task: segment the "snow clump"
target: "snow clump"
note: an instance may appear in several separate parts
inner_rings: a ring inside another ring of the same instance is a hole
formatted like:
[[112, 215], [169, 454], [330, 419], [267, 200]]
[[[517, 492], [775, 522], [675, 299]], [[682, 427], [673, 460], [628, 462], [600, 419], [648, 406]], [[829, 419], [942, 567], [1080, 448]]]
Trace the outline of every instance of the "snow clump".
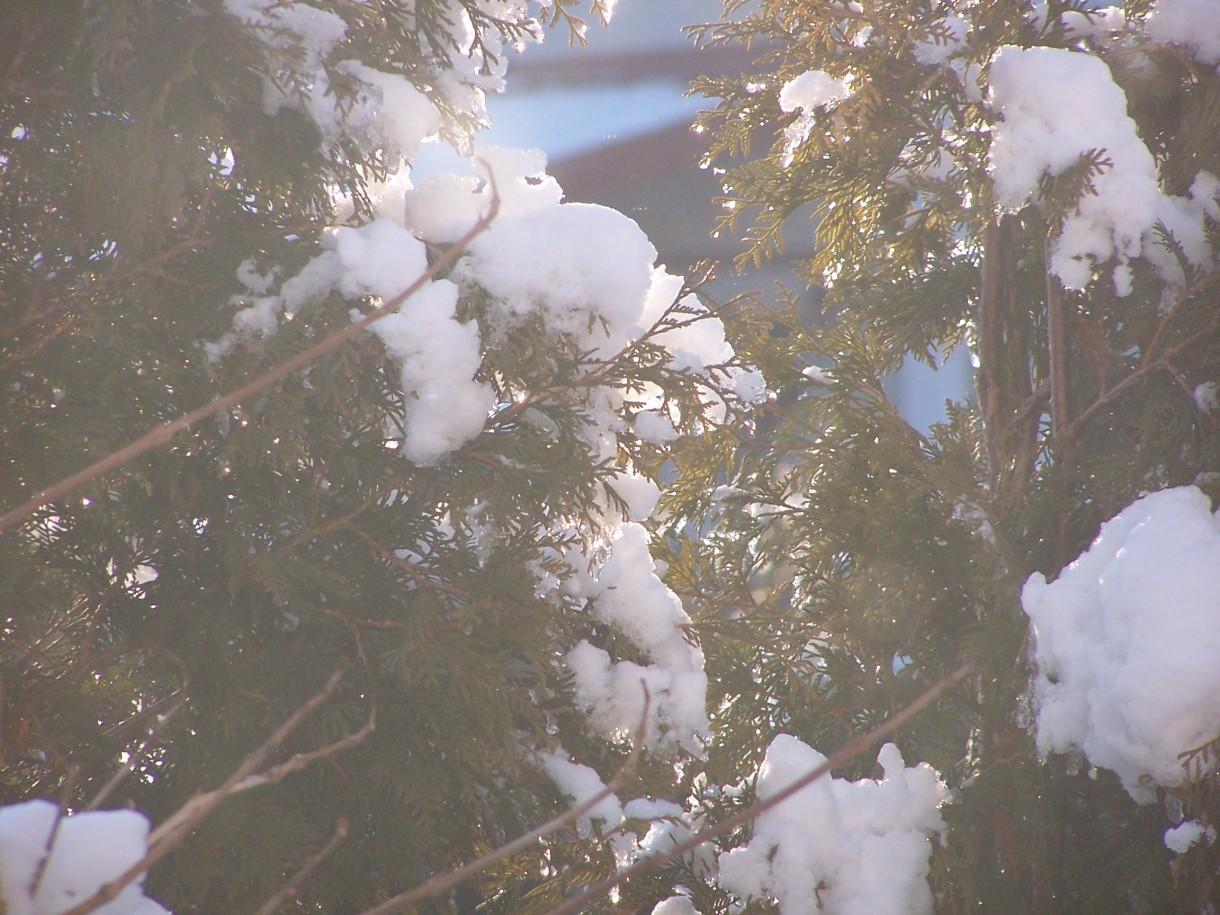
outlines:
[[[264, 43], [269, 60], [268, 72], [278, 74], [264, 80], [263, 109], [271, 117], [288, 108], [303, 112], [317, 127], [324, 155], [344, 139], [355, 139], [366, 151], [379, 147], [404, 157], [413, 157], [422, 142], [440, 129], [443, 119], [434, 104], [404, 76], [372, 69], [356, 61], [333, 59], [347, 37], [347, 25], [339, 15], [302, 3], [261, 0], [223, 0], [226, 13], [239, 20]], [[332, 84], [326, 64], [355, 80], [360, 85], [352, 97], [344, 99]]]
[[1127, 113], [1127, 99], [1104, 61], [1094, 55], [1055, 48], [1001, 47], [990, 66], [990, 103], [1003, 120], [995, 126], [988, 160], [998, 204], [1014, 211], [1037, 198], [1043, 175], [1056, 177], [1081, 164], [1083, 156], [1100, 156], [1098, 170], [1088, 177], [1090, 187], [1065, 218], [1052, 250], [1051, 270], [1069, 290], [1082, 290], [1090, 284], [1096, 267], [1114, 262], [1113, 278], [1118, 295], [1130, 294], [1132, 278], [1128, 260], [1145, 257], [1171, 287], [1180, 287], [1186, 282], [1181, 265], [1156, 234], [1159, 226], [1170, 233], [1192, 265], [1209, 269], [1216, 265], [1204, 228], [1205, 215], [1215, 215], [1215, 177], [1202, 172], [1186, 197], [1161, 193], [1155, 161]]
[[1201, 840], [1209, 845], [1214, 843], [1216, 838], [1216, 832], [1214, 828], [1195, 820], [1191, 820], [1166, 830], [1163, 837], [1165, 846], [1176, 854], [1182, 854]]
[[1220, 4], [1215, 0], [1160, 0], [1155, 5], [1147, 23], [1148, 36], [1155, 40], [1177, 44], [1189, 49], [1199, 62], [1212, 66], [1220, 65]]
[[661, 411], [641, 411], [635, 415], [633, 426], [635, 432], [642, 440], [654, 445], [664, 445], [677, 439], [679, 434], [671, 420]]
[[1155, 221], [1159, 196], [1155, 163], [1127, 113], [1126, 96], [1114, 82], [1107, 64], [1093, 55], [1042, 47], [1025, 49], [1009, 46], [999, 50], [990, 67], [991, 100], [1004, 121], [996, 126], [990, 152], [990, 167], [998, 203], [1016, 210], [1035, 196], [1044, 173], [1056, 176], [1079, 164], [1082, 155], [1100, 151], [1111, 163], [1091, 178], [1096, 194], [1086, 194], [1065, 221], [1054, 248], [1052, 270], [1069, 289], [1083, 289], [1090, 283], [1093, 265], [1116, 257], [1123, 262], [1142, 253], [1143, 237]]
[[1025, 584], [1021, 599], [1035, 635], [1033, 697], [1037, 745], [1042, 755], [1083, 751], [1092, 765], [1114, 770], [1131, 797], [1142, 804], [1154, 800], [1156, 786], [1179, 786], [1189, 777], [1180, 755], [1220, 737], [1220, 663], [1220, 515], [1212, 515], [1208, 498], [1194, 486], [1164, 490], [1139, 499], [1105, 524], [1091, 546], [1050, 584], [1037, 572]]
[[[378, 217], [364, 225], [332, 227], [321, 239], [319, 252], [294, 275], [261, 271], [252, 260], [241, 265], [232, 332], [203, 347], [214, 362], [236, 347], [277, 333], [281, 323], [306, 307], [326, 307], [336, 298], [366, 304], [351, 311], [352, 320], [420, 285], [396, 310], [368, 328], [399, 366], [404, 415], [394, 418], [404, 458], [420, 465], [437, 464], [480, 435], [500, 404], [488, 379], [495, 377], [497, 347], [513, 335], [536, 333], [564, 339], [581, 357], [579, 382], [567, 394], [585, 425], [579, 430], [593, 461], [623, 463], [619, 435], [631, 432], [648, 443], [665, 444], [678, 436], [659, 387], [646, 385], [627, 396], [612, 384], [595, 383], [597, 364], [617, 358], [645, 338], [665, 352], [665, 369], [702, 378], [703, 416], [724, 418], [732, 400], [747, 405], [765, 400], [767, 385], [759, 372], [740, 366], [720, 320], [677, 278], [656, 263], [657, 251], [634, 220], [606, 207], [563, 201], [562, 189], [546, 172], [546, 156], [535, 150], [479, 149], [470, 175], [444, 174], [413, 184], [409, 162], [421, 142], [453, 134], [439, 123], [436, 107], [402, 77], [340, 59], [349, 36], [342, 18], [301, 3], [260, 0], [225, 0], [225, 10], [260, 36], [284, 83], [267, 83], [266, 113], [293, 107], [314, 120], [326, 144], [338, 136], [397, 155], [399, 167], [370, 200]], [[635, 661], [618, 661], [586, 640], [575, 645], [564, 658], [575, 676], [576, 697], [595, 729], [611, 737], [632, 734], [644, 715], [644, 683], [651, 696], [646, 741], [650, 747], [698, 752], [708, 727], [703, 654], [684, 634], [689, 618], [649, 554], [647, 532], [640, 524], [657, 508], [658, 488], [622, 466], [599, 509], [603, 555], [576, 551], [568, 558], [574, 574], [561, 590], [557, 575], [538, 564], [539, 593], [589, 606], [593, 619], [618, 629], [636, 650]], [[482, 74], [469, 18], [459, 9], [453, 28], [454, 67], [441, 74], [438, 95], [471, 120], [481, 117], [483, 94], [502, 84], [500, 65]], [[500, 204], [494, 222], [469, 242], [446, 278], [428, 279], [428, 249], [457, 243], [488, 211], [494, 199]], [[816, 79], [808, 75], [785, 91], [793, 105], [815, 105]], [[349, 74], [358, 85], [354, 99], [340, 99], [327, 80], [327, 67]], [[505, 18], [525, 17], [524, 0], [495, 0]], [[478, 308], [477, 319], [459, 320], [459, 302]], [[526, 410], [521, 421], [546, 425], [545, 413]], [[489, 52], [502, 60], [494, 35], [484, 35]], [[697, 429], [700, 413], [681, 422]]]
[[[709, 725], [705, 709], [707, 682], [702, 651], [686, 639], [684, 626], [691, 621], [677, 596], [663, 583], [648, 549], [648, 531], [638, 523], [625, 523], [617, 530], [610, 545], [610, 555], [595, 573], [588, 572], [586, 557], [575, 550], [568, 558], [574, 572], [563, 588], [571, 597], [588, 600], [595, 615], [624, 634], [633, 644], [653, 660], [645, 666], [631, 661], [614, 662], [606, 651], [582, 640], [564, 658], [574, 675], [577, 704], [585, 709], [594, 728], [609, 737], [622, 737], [632, 734], [643, 720], [645, 724], [645, 744], [654, 749], [671, 749], [677, 745], [696, 753]], [[645, 685], [649, 694], [648, 717], [645, 722]]]
[[784, 113], [799, 112], [799, 117], [784, 130], [786, 141], [783, 159], [784, 168], [791, 165], [796, 149], [808, 139], [816, 121], [817, 110], [844, 101], [850, 97], [852, 92], [850, 76], [836, 78], [821, 70], [810, 70], [785, 83], [779, 94], [779, 106]]
[[1213, 381], [1208, 381], [1195, 386], [1193, 390], [1193, 399], [1198, 410], [1204, 413], [1211, 414], [1220, 410], [1220, 385]]
[[[937, 772], [925, 762], [908, 769], [894, 744], [886, 744], [877, 757], [885, 775], [879, 780], [850, 781], [824, 776], [758, 817], [750, 844], [719, 855], [719, 884], [742, 897], [774, 897], [782, 915], [882, 913], [889, 915], [925, 915], [933, 910], [933, 897], [927, 882], [932, 848], [931, 838], [945, 829], [940, 810], [949, 795]], [[827, 761], [823, 755], [792, 736], [780, 735], [771, 743], [758, 774], [756, 789], [759, 800], [768, 799]]]
[[797, 111], [806, 112], [847, 99], [851, 94], [851, 78], [836, 78], [821, 70], [810, 70], [785, 83], [780, 92], [779, 103], [782, 111], [789, 113]]
[[1112, 6], [1083, 10], [1066, 10], [1060, 14], [1060, 21], [1072, 38], [1078, 41], [1102, 38], [1122, 32], [1127, 24], [1125, 12], [1121, 7]]
[[[404, 457], [421, 465], [433, 464], [480, 433], [496, 402], [491, 386], [475, 378], [482, 365], [481, 337], [477, 325], [457, 319], [459, 287], [447, 279], [425, 282], [392, 313], [370, 326], [370, 332], [377, 336], [400, 365], [405, 414]], [[386, 301], [400, 295], [424, 275], [428, 267], [426, 246], [405, 228], [389, 218], [381, 218], [360, 227], [340, 227], [330, 230], [321, 242], [322, 252], [282, 285], [278, 294], [235, 298], [243, 306], [234, 316], [234, 331], [204, 347], [213, 362], [242, 340], [276, 334], [281, 314], [291, 315], [335, 292], [349, 300], [364, 298]], [[362, 315], [354, 310], [353, 321]]]
[[652, 911], [652, 915], [700, 915], [691, 900], [685, 896], [674, 896], [666, 899], [656, 905]]
[[[87, 812], [61, 817], [58, 805], [45, 800], [36, 800], [0, 808], [0, 895], [6, 915], [58, 915], [82, 903], [146, 856], [149, 821], [137, 812], [125, 810]], [[167, 910], [143, 894], [141, 877], [124, 888], [115, 898], [93, 910], [100, 915], [170, 915]]]
[[[682, 807], [674, 802], [643, 797], [630, 800], [624, 804], [609, 788], [593, 768], [573, 762], [562, 748], [559, 752], [539, 754], [538, 760], [542, 768], [561, 793], [572, 799], [574, 808], [599, 800], [577, 818], [577, 832], [585, 838], [597, 832], [609, 836], [618, 863], [623, 868], [641, 858], [659, 854], [667, 854], [674, 844], [687, 838], [692, 834], [686, 823], [686, 814]], [[642, 841], [631, 828], [622, 828], [627, 819], [653, 822]]]
[[[334, 227], [321, 240], [321, 252], [275, 290], [275, 273], [262, 275], [250, 261], [242, 264], [237, 277], [248, 292], [234, 297], [233, 331], [203, 348], [214, 362], [242, 342], [276, 334], [281, 320], [335, 293], [346, 299], [390, 300], [421, 279], [428, 269], [427, 244], [454, 244], [488, 210], [494, 189], [500, 200], [499, 215], [488, 229], [473, 239], [448, 278], [427, 281], [394, 312], [369, 327], [400, 365], [405, 417], [403, 455], [418, 465], [435, 464], [479, 435], [497, 403], [491, 386], [480, 379], [486, 351], [501, 337], [536, 319], [546, 334], [565, 336], [593, 359], [611, 359], [649, 332], [679, 298], [684, 322], [654, 335], [653, 341], [669, 351], [668, 368], [696, 374], [729, 388], [745, 403], [759, 403], [767, 394], [759, 372], [728, 364], [736, 357], [721, 322], [684, 289], [684, 281], [654, 264], [658, 254], [636, 222], [609, 207], [563, 203], [561, 187], [546, 172], [546, 157], [538, 151], [481, 149], [477, 176], [439, 175], [414, 188], [406, 178], [388, 190], [403, 201], [398, 212], [357, 227]], [[624, 403], [620, 392], [596, 384], [588, 389], [586, 438], [597, 459], [612, 459], [617, 451], [617, 433], [627, 428], [619, 413]], [[487, 302], [485, 320], [488, 339], [475, 321], [459, 321], [456, 310], [463, 290], [480, 291]], [[644, 423], [645, 434], [666, 440], [661, 415]]]
[[552, 753], [541, 755], [540, 760], [544, 770], [562, 793], [573, 799], [577, 806], [583, 805], [604, 792], [605, 796], [578, 818], [577, 826], [579, 834], [586, 837], [592, 834], [595, 820], [599, 823], [599, 830], [607, 831], [617, 828], [624, 821], [624, 811], [618, 798], [613, 792], [609, 792], [596, 771], [590, 767], [573, 762], [564, 756]]
[[958, 15], [950, 13], [933, 25], [927, 40], [916, 43], [914, 53], [916, 60], [925, 65], [941, 66], [947, 64], [950, 58], [959, 53], [963, 48], [969, 28], [968, 23]]

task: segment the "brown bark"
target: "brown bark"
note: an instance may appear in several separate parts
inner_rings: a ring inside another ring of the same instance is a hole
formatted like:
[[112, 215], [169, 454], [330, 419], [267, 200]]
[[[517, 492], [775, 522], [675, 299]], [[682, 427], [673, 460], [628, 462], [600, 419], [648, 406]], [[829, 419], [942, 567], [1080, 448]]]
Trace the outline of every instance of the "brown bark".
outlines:
[[1014, 241], [1014, 216], [997, 217], [985, 230], [981, 291], [978, 316], [978, 366], [976, 383], [990, 468], [993, 497], [999, 516], [1007, 515], [1016, 504], [1031, 475], [1037, 453], [1037, 435], [1043, 391], [1034, 385], [1030, 360], [1031, 319], [1016, 303], [1016, 249]]
[[1069, 361], [1071, 345], [1069, 308], [1058, 279], [1050, 272], [1048, 250], [1046, 275], [1047, 293], [1047, 319], [1052, 427], [1053, 434], [1057, 443], [1071, 424], [1071, 379]]

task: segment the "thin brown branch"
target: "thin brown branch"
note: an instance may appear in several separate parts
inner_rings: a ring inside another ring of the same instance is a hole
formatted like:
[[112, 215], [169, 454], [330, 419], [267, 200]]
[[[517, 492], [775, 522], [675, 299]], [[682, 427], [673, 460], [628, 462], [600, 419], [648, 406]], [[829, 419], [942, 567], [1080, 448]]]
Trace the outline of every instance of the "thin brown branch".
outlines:
[[337, 331], [290, 359], [231, 392], [155, 428], [130, 444], [115, 451], [78, 472], [48, 487], [21, 505], [0, 516], [0, 533], [8, 529], [41, 507], [114, 470], [144, 453], [169, 443], [177, 434], [188, 430], [198, 422], [244, 401], [318, 359], [361, 333], [373, 323], [394, 312], [408, 299], [456, 261], [472, 240], [488, 228], [499, 211], [499, 197], [489, 171], [492, 195], [487, 211], [458, 241], [451, 246], [422, 274], [399, 294], [385, 301], [359, 320]]
[[983, 260], [977, 320], [978, 362], [975, 381], [991, 478], [991, 486], [998, 515], [1004, 516], [1016, 505], [1034, 469], [1037, 453], [1038, 416], [1023, 414], [1021, 408], [1033, 391], [1034, 386], [1027, 360], [1032, 329], [1029, 315], [1015, 300], [1017, 265], [1014, 217], [1004, 216], [991, 220], [983, 234]]
[[358, 537], [363, 540], [373, 553], [387, 562], [400, 568], [410, 577], [415, 584], [448, 594], [466, 602], [474, 601], [474, 594], [457, 586], [430, 577], [419, 570], [411, 560], [400, 557], [392, 550], [385, 547], [370, 535], [363, 531], [354, 529]]
[[[102, 736], [108, 740], [123, 738], [126, 734], [141, 726], [143, 722], [151, 718], [161, 718], [149, 732], [150, 734], [164, 722], [164, 715], [173, 713], [183, 698], [184, 683], [178, 690], [147, 705], [140, 711], [131, 717], [115, 725], [103, 732]], [[174, 708], [169, 712], [163, 712], [164, 706], [174, 704]]]
[[335, 830], [331, 838], [321, 850], [309, 858], [283, 887], [257, 911], [256, 915], [271, 915], [283, 905], [295, 899], [303, 884], [317, 867], [332, 854], [347, 836], [349, 831], [349, 825], [347, 819], [341, 818], [336, 822]]
[[10, 366], [22, 363], [56, 338], [73, 327], [73, 322], [71, 318], [63, 318], [50, 329], [22, 349], [8, 355], [0, 364], [0, 371], [7, 370]]
[[627, 881], [657, 869], [674, 859], [713, 839], [721, 836], [749, 823], [763, 813], [779, 805], [812, 783], [855, 758], [884, 738], [896, 732], [927, 707], [972, 672], [972, 665], [967, 665], [938, 681], [895, 716], [867, 733], [854, 738], [823, 763], [766, 800], [760, 801], [724, 820], [699, 832], [682, 842], [676, 844], [664, 854], [645, 857], [633, 865], [608, 877], [559, 906], [547, 911], [544, 915], [577, 915], [593, 902], [603, 898], [614, 888]]
[[418, 901], [436, 897], [464, 880], [476, 875], [487, 868], [528, 848], [540, 840], [579, 819], [621, 788], [633, 775], [642, 749], [651, 699], [647, 686], [641, 681], [645, 700], [640, 722], [636, 730], [632, 749], [627, 759], [605, 786], [593, 796], [533, 830], [450, 872], [433, 878], [365, 912], [360, 915], [391, 915]]
[[45, 842], [43, 853], [37, 865], [29, 894], [31, 898], [36, 898], [43, 881], [62, 824], [66, 818], [74, 795], [80, 770], [78, 765], [69, 765], [61, 793], [59, 806], [55, 820]]
[[253, 774], [263, 763], [314, 710], [327, 701], [342, 678], [342, 673], [337, 671], [328, 680], [323, 688], [298, 708], [292, 715], [272, 733], [262, 745], [248, 755], [221, 786], [211, 791], [198, 794], [186, 803], [149, 836], [150, 849], [159, 846], [198, 822], [249, 776]]
[[98, 809], [126, 778], [134, 772], [140, 758], [158, 731], [174, 717], [181, 708], [182, 693], [178, 692], [167, 698], [175, 700], [174, 706], [156, 719], [148, 729], [146, 738], [137, 749], [129, 754], [127, 759], [111, 779], [94, 797], [84, 809], [89, 811]]
[[378, 499], [374, 497], [366, 501], [355, 509], [340, 516], [313, 526], [307, 525], [301, 530], [284, 543], [273, 548], [272, 552], [278, 554], [287, 554], [307, 543], [347, 526], [364, 512], [377, 503]]
[[312, 712], [329, 699], [342, 677], [341, 672], [335, 672], [323, 688], [302, 705], [255, 750], [251, 752], [217, 789], [196, 795], [184, 804], [149, 836], [147, 854], [114, 880], [102, 886], [91, 896], [60, 915], [86, 915], [116, 898], [121, 891], [173, 850], [244, 781], [256, 772], [265, 761]]
[[365, 740], [376, 729], [376, 709], [374, 705], [365, 723], [360, 729], [337, 741], [315, 750], [296, 754], [284, 762], [262, 772], [250, 775], [232, 788], [229, 793], [233, 794], [265, 785], [277, 783], [289, 775], [304, 768], [318, 760], [356, 746]]
[[1161, 337], [1169, 327], [1184, 304], [1193, 296], [1199, 293], [1215, 280], [1215, 274], [1208, 274], [1190, 287], [1182, 291], [1169, 308], [1164, 311], [1152, 338], [1142, 354], [1141, 365], [1147, 366], [1156, 350]]
[[383, 620], [361, 619], [354, 618], [344, 612], [327, 607], [313, 607], [313, 611], [339, 620], [353, 629], [393, 630], [403, 630], [407, 628], [406, 624], [397, 620]]
[[[1097, 413], [1127, 390], [1157, 372], [1164, 371], [1177, 378], [1174, 360], [1180, 353], [1201, 341], [1212, 338], [1220, 327], [1220, 311], [1216, 311], [1204, 328], [1162, 352], [1156, 359], [1144, 362], [1135, 370], [1099, 396], [1073, 420], [1064, 432], [1064, 440], [1070, 444], [1079, 436], [1083, 428]], [[1192, 396], [1188, 387], [1183, 384], [1188, 396]], [[1157, 334], [1158, 338], [1162, 329], [1158, 328]]]

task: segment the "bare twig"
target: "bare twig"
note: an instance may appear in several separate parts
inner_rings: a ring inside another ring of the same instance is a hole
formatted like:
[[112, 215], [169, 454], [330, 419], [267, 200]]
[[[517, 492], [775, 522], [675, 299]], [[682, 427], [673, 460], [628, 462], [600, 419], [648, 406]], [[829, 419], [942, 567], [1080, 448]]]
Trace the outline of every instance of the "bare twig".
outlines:
[[108, 473], [140, 455], [170, 442], [176, 434], [187, 430], [200, 421], [244, 401], [333, 350], [365, 330], [369, 325], [394, 312], [409, 298], [457, 260], [472, 240], [487, 229], [498, 213], [499, 198], [490, 169], [488, 169], [491, 198], [486, 213], [456, 242], [451, 246], [422, 274], [399, 294], [387, 300], [359, 320], [337, 331], [290, 359], [231, 392], [155, 428], [137, 440], [43, 490], [23, 504], [0, 516], [0, 533], [8, 529], [41, 507]]
[[614, 888], [629, 880], [652, 871], [707, 842], [746, 824], [768, 810], [774, 808], [815, 781], [861, 754], [881, 740], [899, 730], [929, 705], [971, 673], [973, 665], [967, 665], [938, 681], [896, 715], [868, 733], [855, 737], [823, 763], [771, 797], [756, 803], [732, 816], [701, 831], [676, 845], [664, 854], [645, 857], [630, 867], [611, 875], [565, 903], [548, 911], [544, 915], [577, 915], [591, 903], [606, 896]]
[[[335, 672], [322, 689], [303, 704], [255, 750], [251, 752], [225, 781], [217, 789], [195, 795], [149, 836], [149, 849], [146, 855], [113, 881], [104, 885], [95, 893], [61, 915], [86, 915], [112, 900], [125, 888], [184, 841], [197, 825], [259, 769], [267, 759], [313, 711], [329, 699], [342, 677], [341, 672]], [[372, 730], [367, 724], [362, 731]]]
[[349, 512], [312, 527], [308, 525], [284, 543], [273, 548], [272, 552], [278, 554], [289, 554], [299, 547], [317, 538], [341, 529], [347, 526], [361, 514], [376, 504], [377, 500], [376, 496], [367, 500], [361, 505]]
[[42, 856], [39, 861], [31, 884], [29, 894], [32, 899], [36, 899], [47, 869], [61, 825], [67, 816], [80, 772], [79, 766], [74, 764], [68, 767], [65, 782], [61, 791], [60, 801], [56, 818], [46, 840]]
[[[104, 739], [111, 740], [122, 738], [129, 732], [141, 726], [145, 720], [166, 715], [165, 708], [168, 704], [176, 708], [184, 696], [185, 684], [173, 693], [146, 705], [142, 710], [131, 717], [109, 728], [102, 735]], [[149, 733], [160, 727], [160, 723], [156, 723], [152, 728], [144, 727]], [[177, 660], [171, 653], [165, 652], [172, 660]]]
[[149, 849], [154, 849], [194, 826], [236, 788], [242, 782], [256, 771], [263, 763], [314, 710], [327, 701], [342, 678], [341, 672], [335, 672], [329, 679], [323, 688], [302, 705], [282, 724], [274, 731], [260, 747], [250, 753], [226, 780], [217, 789], [195, 795], [149, 835]]
[[429, 576], [416, 567], [416, 562], [399, 556], [393, 551], [385, 547], [365, 531], [353, 528], [355, 533], [369, 548], [375, 555], [405, 572], [415, 584], [448, 594], [463, 601], [474, 601], [474, 595], [467, 590], [444, 581]]
[[181, 708], [181, 693], [177, 693], [173, 698], [176, 702], [167, 712], [154, 720], [149, 727], [146, 738], [136, 750], [130, 753], [127, 760], [109, 781], [86, 806], [85, 810], [97, 810], [105, 801], [135, 769], [138, 761], [152, 739], [161, 728], [172, 719]]
[[1150, 362], [1162, 335], [1166, 332], [1184, 305], [1194, 296], [1205, 289], [1210, 284], [1215, 281], [1215, 274], [1208, 274], [1188, 288], [1181, 291], [1169, 308], [1164, 311], [1152, 338], [1142, 354], [1141, 365], [1145, 366]]
[[250, 775], [232, 788], [229, 793], [234, 794], [264, 785], [277, 783], [289, 775], [304, 768], [314, 762], [358, 745], [374, 731], [376, 726], [376, 710], [374, 706], [364, 725], [357, 731], [337, 741], [315, 750], [296, 754], [284, 762], [260, 773]]
[[[1165, 350], [1157, 358], [1145, 361], [1135, 370], [1099, 396], [1071, 422], [1064, 432], [1064, 439], [1071, 442], [1080, 435], [1084, 427], [1096, 414], [1126, 391], [1157, 372], [1164, 371], [1177, 378], [1173, 360], [1181, 353], [1198, 342], [1212, 338], [1220, 326], [1220, 310], [1212, 316], [1204, 328]], [[1157, 336], [1162, 332], [1158, 329]], [[1190, 391], [1186, 388], [1188, 396]]]
[[635, 734], [632, 750], [625, 762], [601, 790], [586, 800], [533, 830], [448, 873], [434, 877], [415, 887], [365, 912], [360, 915], [391, 915], [418, 901], [435, 897], [461, 882], [495, 864], [524, 850], [541, 839], [576, 821], [613, 794], [633, 775], [642, 749], [651, 699], [647, 686], [641, 681], [645, 697], [643, 713]]
[[283, 905], [295, 898], [303, 884], [322, 861], [329, 857], [348, 835], [349, 825], [347, 819], [341, 818], [337, 821], [334, 833], [331, 838], [321, 850], [309, 858], [285, 885], [257, 911], [256, 915], [271, 915]]

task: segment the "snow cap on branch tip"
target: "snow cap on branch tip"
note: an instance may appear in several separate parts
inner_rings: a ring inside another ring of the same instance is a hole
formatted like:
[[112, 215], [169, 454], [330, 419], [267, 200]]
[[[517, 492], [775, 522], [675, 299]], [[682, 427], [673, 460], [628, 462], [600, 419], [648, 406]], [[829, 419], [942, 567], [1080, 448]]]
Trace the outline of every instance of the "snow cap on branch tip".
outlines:
[[[930, 839], [945, 829], [939, 808], [948, 800], [948, 792], [937, 772], [925, 763], [908, 768], [894, 744], [886, 744], [877, 756], [884, 773], [880, 780], [850, 781], [824, 776], [758, 816], [750, 843], [719, 855], [719, 884], [742, 897], [772, 897], [778, 900], [781, 915], [803, 915], [810, 912], [884, 912], [890, 915], [929, 915], [934, 901], [927, 880], [932, 849]], [[759, 801], [775, 796], [827, 762], [826, 757], [794, 737], [781, 734], [772, 741], [757, 775], [756, 790]]]
[[1133, 799], [1144, 804], [1154, 799], [1156, 786], [1179, 786], [1191, 776], [1182, 756], [1220, 736], [1220, 709], [1214, 700], [1220, 689], [1220, 514], [1212, 514], [1209, 499], [1194, 486], [1163, 490], [1137, 500], [1103, 525], [1092, 545], [1050, 583], [1037, 572], [1025, 583], [1021, 601], [1033, 627], [1035, 672], [1033, 689], [1037, 744], [1042, 755], [1083, 751], [1092, 765], [1114, 770]]

